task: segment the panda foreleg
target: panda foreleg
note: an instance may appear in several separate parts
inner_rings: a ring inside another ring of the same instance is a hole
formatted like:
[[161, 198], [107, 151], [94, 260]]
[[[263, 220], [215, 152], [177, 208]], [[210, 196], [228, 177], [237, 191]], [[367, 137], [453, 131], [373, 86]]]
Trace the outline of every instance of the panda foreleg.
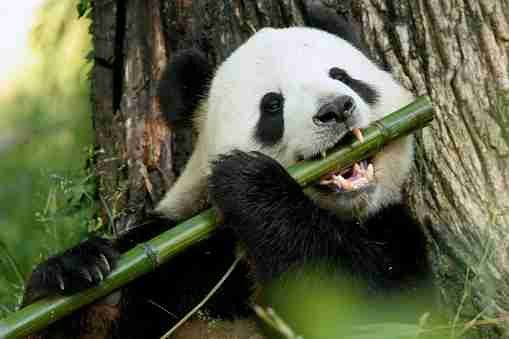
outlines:
[[[312, 259], [328, 259], [330, 253], [327, 243], [332, 242], [341, 247], [341, 243], [335, 243], [337, 232], [347, 234], [347, 229], [341, 230], [335, 217], [315, 205], [304, 193], [298, 184], [279, 163], [267, 156], [255, 152], [247, 153], [235, 151], [221, 156], [212, 165], [212, 171], [209, 181], [209, 192], [212, 203], [219, 209], [223, 216], [224, 226], [233, 229], [247, 249], [248, 256], [253, 261], [256, 278], [262, 281], [274, 278], [288, 270]], [[344, 254], [348, 256], [349, 249], [344, 249]]]
[[127, 251], [140, 242], [148, 240], [174, 225], [175, 223], [163, 217], [154, 216], [145, 221], [142, 225], [136, 226], [122, 234], [118, 238], [111, 240], [95, 236], [91, 237], [62, 253], [54, 255], [38, 265], [32, 272], [27, 282], [24, 296], [23, 305], [29, 304], [36, 300], [50, 295], [61, 294], [68, 295], [98, 285], [115, 267], [121, 252]]
[[60, 294], [71, 294], [98, 284], [109, 274], [114, 267], [119, 256], [119, 252], [115, 247], [112, 241], [95, 236], [82, 242], [76, 246], [60, 254], [51, 257], [37, 266], [32, 272], [27, 283], [23, 300], [23, 305], [29, 304], [36, 300], [49, 295]]

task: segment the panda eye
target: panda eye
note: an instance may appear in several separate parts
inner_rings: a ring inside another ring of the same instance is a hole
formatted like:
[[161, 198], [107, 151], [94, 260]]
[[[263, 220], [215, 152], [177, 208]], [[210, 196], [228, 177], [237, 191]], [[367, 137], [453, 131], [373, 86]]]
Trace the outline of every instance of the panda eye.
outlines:
[[348, 75], [344, 70], [337, 67], [334, 67], [329, 70], [329, 74], [330, 78], [343, 82], [347, 80], [349, 76]]
[[272, 92], [268, 92], [270, 93], [265, 94], [261, 101], [261, 110], [263, 114], [265, 114], [276, 115], [281, 113], [283, 108], [284, 99], [282, 95], [278, 93]]

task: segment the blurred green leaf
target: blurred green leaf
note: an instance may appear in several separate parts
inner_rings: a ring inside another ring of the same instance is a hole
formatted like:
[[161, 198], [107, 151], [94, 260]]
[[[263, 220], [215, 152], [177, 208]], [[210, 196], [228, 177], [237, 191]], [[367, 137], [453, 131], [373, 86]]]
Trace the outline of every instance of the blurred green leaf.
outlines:
[[417, 338], [421, 332], [421, 328], [417, 324], [395, 323], [381, 323], [379, 324], [371, 324], [360, 326], [355, 327], [352, 332], [354, 333], [344, 338], [347, 339], [373, 339], [380, 338], [403, 339], [410, 339]]
[[82, 14], [88, 13], [91, 6], [90, 0], [61, 1], [57, 0], [46, 0], [37, 13], [36, 20], [30, 39], [31, 63], [17, 68], [15, 79], [7, 86], [8, 92], [0, 93], [0, 239], [4, 246], [0, 254], [0, 314], [13, 310], [21, 300], [23, 281], [35, 265], [48, 256], [64, 249], [79, 241], [89, 229], [95, 229], [100, 225], [94, 217], [95, 211], [94, 195], [95, 177], [84, 167], [87, 159], [91, 157], [90, 149], [93, 141], [88, 75], [92, 65], [85, 57], [93, 50], [89, 33], [90, 20], [85, 17], [78, 18], [75, 6], [81, 6]]
[[0, 317], [15, 310], [15, 306], [21, 301], [21, 294], [23, 290], [24, 280], [18, 265], [7, 249], [7, 247], [0, 240], [0, 271], [2, 274], [0, 277]]
[[335, 338], [358, 339], [409, 339], [414, 338], [425, 339], [442, 339], [449, 337], [450, 331], [447, 322], [436, 308], [431, 289], [413, 290], [406, 294], [389, 295], [385, 293], [365, 292], [369, 289], [360, 281], [347, 275], [332, 279], [326, 266], [320, 267], [320, 263], [314, 263], [305, 269], [286, 273], [282, 281], [277, 281], [264, 288], [264, 293], [268, 293], [266, 300], [259, 296], [259, 302], [270, 301], [269, 307], [273, 309], [292, 331], [306, 339], [326, 339]]
[[86, 15], [89, 10], [91, 10], [92, 7], [91, 0], [82, 0], [78, 3], [77, 7], [78, 15], [80, 18]]

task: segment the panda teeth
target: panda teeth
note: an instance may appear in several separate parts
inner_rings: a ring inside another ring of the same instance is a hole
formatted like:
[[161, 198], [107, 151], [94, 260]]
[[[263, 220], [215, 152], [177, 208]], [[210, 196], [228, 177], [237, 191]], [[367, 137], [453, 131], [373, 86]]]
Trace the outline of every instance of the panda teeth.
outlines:
[[368, 180], [368, 181], [372, 181], [374, 178], [374, 168], [372, 164], [370, 163], [367, 168], [366, 172], [366, 176]]
[[[374, 166], [366, 160], [364, 160], [354, 164], [349, 168], [339, 171], [333, 172], [323, 177], [318, 184], [328, 186], [334, 185], [337, 192], [346, 191], [348, 192], [358, 190], [372, 182], [374, 178]], [[346, 174], [349, 177], [345, 178]]]
[[352, 132], [357, 139], [362, 143], [364, 142], [364, 138], [361, 130], [359, 129], [361, 128], [354, 128], [353, 127]]
[[332, 180], [325, 179], [320, 181], [320, 185], [329, 185], [334, 183], [334, 181]]
[[333, 182], [339, 187], [340, 187], [346, 191], [351, 191], [354, 189], [354, 185], [348, 180], [343, 177], [344, 176], [338, 175], [333, 175]]
[[360, 173], [362, 174], [363, 170], [362, 170], [360, 165], [357, 163], [355, 163], [353, 167], [353, 176], [355, 176]]

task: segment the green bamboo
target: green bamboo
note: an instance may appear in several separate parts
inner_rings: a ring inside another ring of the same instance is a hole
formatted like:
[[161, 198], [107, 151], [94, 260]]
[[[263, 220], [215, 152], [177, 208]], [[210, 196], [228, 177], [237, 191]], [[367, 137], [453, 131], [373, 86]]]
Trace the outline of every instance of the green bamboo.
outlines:
[[[131, 250], [122, 255], [115, 270], [97, 287], [89, 289], [71, 296], [46, 298], [28, 306], [0, 320], [0, 338], [6, 339], [23, 337], [36, 332], [44, 328], [81, 307], [109, 294], [113, 291], [142, 275], [153, 270], [158, 266], [189, 247], [210, 237], [216, 229], [216, 215], [211, 208], [180, 224], [149, 241], [138, 245]], [[338, 167], [347, 167], [378, 152], [384, 145], [393, 140], [409, 134], [427, 125], [433, 118], [432, 106], [428, 97], [420, 97], [416, 101], [376, 122], [363, 131], [364, 142], [352, 139], [340, 148], [329, 152], [328, 156], [321, 160], [301, 162], [291, 167], [289, 171], [303, 187], [326, 173]]]

